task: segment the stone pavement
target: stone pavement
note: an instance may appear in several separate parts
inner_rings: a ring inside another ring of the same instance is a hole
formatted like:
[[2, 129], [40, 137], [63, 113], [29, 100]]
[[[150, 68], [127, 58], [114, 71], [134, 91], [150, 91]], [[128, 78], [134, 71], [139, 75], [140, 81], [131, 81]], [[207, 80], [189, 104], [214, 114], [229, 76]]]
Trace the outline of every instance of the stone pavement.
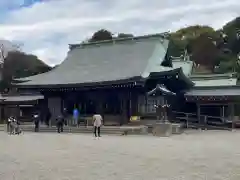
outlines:
[[167, 138], [161, 138], [150, 136], [104, 136], [99, 140], [94, 140], [91, 135], [77, 134], [31, 133], [27, 133], [17, 136], [10, 136], [3, 132], [0, 132], [0, 140], [1, 144], [0, 153], [0, 180], [207, 180], [240, 180], [240, 132], [216, 131], [191, 133], [174, 136]]

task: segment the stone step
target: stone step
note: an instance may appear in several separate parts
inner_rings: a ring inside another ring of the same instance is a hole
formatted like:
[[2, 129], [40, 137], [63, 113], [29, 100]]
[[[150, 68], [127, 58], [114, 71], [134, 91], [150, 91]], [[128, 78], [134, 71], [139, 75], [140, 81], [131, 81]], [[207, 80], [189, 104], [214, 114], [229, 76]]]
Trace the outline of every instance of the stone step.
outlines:
[[[63, 131], [63, 133], [72, 133], [76, 134], [74, 133], [79, 134], [93, 134], [93, 132], [91, 131]], [[104, 132], [101, 132], [101, 134], [105, 134], [118, 135], [122, 135], [122, 132], [110, 131], [106, 132], [102, 131]], [[40, 130], [39, 133], [57, 133], [57, 132], [56, 128], [55, 130]], [[33, 128], [32, 130], [23, 130], [23, 132], [34, 132]]]
[[[92, 129], [82, 128], [64, 128], [64, 130], [63, 131], [67, 133], [93, 133], [93, 130]], [[122, 134], [122, 131], [109, 129], [102, 129], [101, 132], [103, 134]], [[57, 132], [57, 128], [51, 127], [53, 128], [49, 128], [45, 127], [47, 128], [41, 128], [40, 127], [39, 132]], [[23, 130], [21, 131], [30, 132], [34, 132], [34, 128], [30, 127], [25, 127], [21, 128]]]
[[[120, 135], [125, 134], [125, 135], [130, 134], [138, 135], [139, 134], [144, 134], [146, 130], [146, 127], [139, 126], [133, 127], [123, 126], [119, 127], [111, 126], [103, 126], [101, 129], [101, 133], [104, 134], [116, 134]], [[93, 128], [92, 126], [86, 127], [85, 126], [75, 127], [64, 126], [64, 132], [71, 133], [93, 133]], [[57, 128], [55, 126], [51, 127], [48, 127], [44, 125], [40, 125], [40, 127], [39, 131], [42, 132], [57, 132]], [[34, 126], [32, 125], [20, 125], [20, 129], [21, 127], [22, 131], [29, 132], [33, 132], [34, 130]], [[6, 129], [6, 125], [4, 126], [0, 126], [0, 131], [5, 131]]]

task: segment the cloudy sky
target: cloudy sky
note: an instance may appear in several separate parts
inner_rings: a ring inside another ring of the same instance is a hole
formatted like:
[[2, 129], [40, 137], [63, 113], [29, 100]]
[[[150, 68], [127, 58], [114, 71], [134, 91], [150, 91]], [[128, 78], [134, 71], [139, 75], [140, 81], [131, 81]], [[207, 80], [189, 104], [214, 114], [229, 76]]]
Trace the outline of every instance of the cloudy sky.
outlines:
[[47, 63], [51, 65], [60, 63], [65, 58], [69, 43], [77, 43], [91, 36], [92, 33], [102, 28], [106, 28], [114, 33], [120, 32], [127, 33], [131, 33], [138, 35], [169, 31], [174, 31], [182, 27], [195, 24], [210, 25], [215, 28], [220, 28], [222, 25], [240, 15], [240, 0], [147, 0], [71, 0], [0, 0], [0, 39], [9, 40], [22, 45], [21, 49], [26, 52], [35, 54]]

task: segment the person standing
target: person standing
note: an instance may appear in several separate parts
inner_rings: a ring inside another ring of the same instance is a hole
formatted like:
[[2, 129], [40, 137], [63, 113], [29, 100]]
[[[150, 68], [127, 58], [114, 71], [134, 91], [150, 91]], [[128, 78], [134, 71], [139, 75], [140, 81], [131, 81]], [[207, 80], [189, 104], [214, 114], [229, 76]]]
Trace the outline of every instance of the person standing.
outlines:
[[39, 127], [40, 119], [38, 118], [40, 118], [38, 113], [37, 113], [32, 117], [34, 117], [35, 131], [35, 132], [39, 132]]
[[10, 126], [12, 119], [11, 115], [8, 119], [7, 124], [7, 132], [10, 132], [10, 128], [12, 128]]
[[77, 108], [75, 107], [73, 111], [73, 124], [71, 125], [75, 125], [74, 126], [78, 124], [79, 114], [79, 112]]
[[95, 138], [99, 137], [97, 138], [101, 137], [100, 134], [100, 127], [101, 129], [103, 119], [101, 115], [99, 114], [95, 114], [93, 117], [94, 132]]
[[63, 111], [64, 125], [68, 125], [70, 123], [67, 121], [68, 115], [68, 111], [66, 107], [65, 108], [64, 106]]
[[8, 119], [7, 127], [7, 131], [9, 134], [13, 134], [13, 128], [14, 130], [13, 126], [13, 123], [14, 119], [11, 115]]

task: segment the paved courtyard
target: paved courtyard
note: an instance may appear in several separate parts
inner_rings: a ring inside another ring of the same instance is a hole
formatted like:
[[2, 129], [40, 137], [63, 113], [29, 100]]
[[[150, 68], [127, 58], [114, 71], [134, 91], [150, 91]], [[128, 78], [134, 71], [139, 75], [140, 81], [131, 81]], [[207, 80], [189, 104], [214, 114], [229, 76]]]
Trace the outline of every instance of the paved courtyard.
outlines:
[[98, 140], [94, 140], [91, 135], [67, 134], [39, 133], [41, 134], [28, 133], [18, 136], [10, 136], [0, 131], [0, 140], [1, 144], [0, 153], [0, 179], [3, 180], [207, 180], [240, 180], [240, 132], [214, 131], [208, 132], [197, 132], [175, 136], [168, 138], [160, 138], [149, 136], [105, 136]]

